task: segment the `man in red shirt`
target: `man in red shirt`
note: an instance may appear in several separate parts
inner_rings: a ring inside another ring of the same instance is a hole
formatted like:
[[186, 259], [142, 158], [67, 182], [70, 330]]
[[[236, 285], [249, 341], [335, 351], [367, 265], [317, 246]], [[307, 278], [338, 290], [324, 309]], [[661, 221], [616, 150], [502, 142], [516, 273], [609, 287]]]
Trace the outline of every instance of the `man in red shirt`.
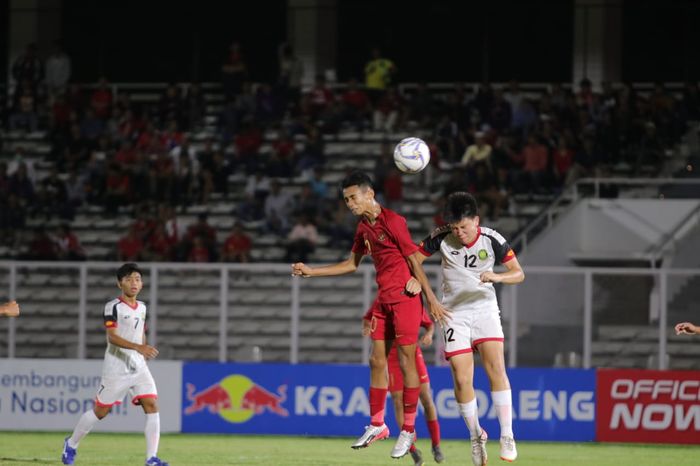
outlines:
[[375, 325], [371, 335], [373, 342], [370, 364], [371, 373], [369, 395], [371, 422], [362, 436], [351, 447], [355, 449], [366, 447], [375, 441], [387, 438], [390, 431], [384, 422], [385, 403], [388, 386], [387, 369], [387, 355], [395, 341], [398, 346], [399, 360], [404, 380], [403, 394], [404, 406], [404, 419], [401, 432], [391, 455], [394, 459], [405, 456], [415, 441], [415, 425], [416, 409], [420, 391], [420, 381], [416, 366], [416, 350], [422, 313], [421, 290], [408, 265], [407, 258], [420, 254], [409, 233], [405, 218], [377, 203], [369, 176], [360, 172], [353, 172], [344, 179], [342, 186], [345, 203], [354, 215], [360, 216], [350, 257], [344, 261], [331, 265], [313, 268], [301, 263], [292, 264], [292, 275], [307, 277], [340, 275], [356, 271], [364, 255], [372, 255], [375, 264], [379, 307], [373, 314]]

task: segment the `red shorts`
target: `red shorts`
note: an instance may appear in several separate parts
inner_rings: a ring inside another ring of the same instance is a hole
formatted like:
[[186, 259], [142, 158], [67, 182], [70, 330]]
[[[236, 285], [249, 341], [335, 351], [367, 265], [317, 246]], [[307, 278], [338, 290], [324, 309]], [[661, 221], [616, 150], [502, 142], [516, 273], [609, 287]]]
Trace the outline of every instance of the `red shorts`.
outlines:
[[417, 343], [419, 334], [423, 308], [421, 298], [419, 294], [409, 300], [401, 302], [388, 304], [384, 303], [378, 303], [372, 307], [371, 332], [371, 338], [374, 340], [395, 340], [395, 344], [402, 345], [408, 345]]
[[[390, 351], [388, 358], [388, 363], [389, 385], [388, 389], [390, 393], [402, 391], [404, 387], [403, 380], [403, 375], [400, 366], [397, 348], [395, 344]], [[430, 381], [421, 348], [417, 346], [416, 349], [416, 366], [420, 381], [420, 385], [431, 382]]]

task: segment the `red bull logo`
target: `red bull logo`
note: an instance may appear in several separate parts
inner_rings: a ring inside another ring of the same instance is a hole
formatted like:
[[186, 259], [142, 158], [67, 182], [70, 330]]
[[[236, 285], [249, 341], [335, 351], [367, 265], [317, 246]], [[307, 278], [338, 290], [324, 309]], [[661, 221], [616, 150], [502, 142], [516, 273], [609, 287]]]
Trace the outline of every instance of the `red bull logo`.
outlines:
[[208, 387], [198, 392], [193, 384], [188, 383], [186, 387], [187, 393], [187, 400], [191, 403], [184, 410], [184, 415], [190, 415], [207, 409], [211, 414], [217, 414], [228, 422], [237, 423], [245, 422], [255, 415], [262, 414], [267, 411], [287, 418], [289, 413], [282, 405], [286, 400], [287, 385], [282, 385], [277, 388], [277, 393], [272, 392], [254, 382], [247, 377], [239, 374], [235, 374], [226, 377], [219, 382]]

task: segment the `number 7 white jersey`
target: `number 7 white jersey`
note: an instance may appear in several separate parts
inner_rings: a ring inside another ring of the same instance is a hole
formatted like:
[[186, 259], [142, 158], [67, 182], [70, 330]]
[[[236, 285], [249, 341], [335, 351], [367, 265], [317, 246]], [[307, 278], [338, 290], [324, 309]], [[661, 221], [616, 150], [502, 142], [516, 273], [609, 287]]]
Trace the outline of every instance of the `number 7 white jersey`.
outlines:
[[492, 283], [481, 283], [480, 276], [483, 272], [493, 271], [494, 264], [501, 264], [513, 259], [515, 255], [503, 236], [494, 230], [484, 227], [479, 227], [477, 235], [473, 242], [465, 246], [451, 231], [449, 225], [437, 229], [421, 242], [419, 249], [424, 255], [429, 256], [436, 252], [440, 251], [443, 277], [442, 291], [443, 295], [442, 303], [448, 309], [454, 311], [499, 311], [495, 290]]
[[[146, 314], [146, 305], [142, 302], [137, 300], [134, 308], [119, 297], [107, 303], [104, 310], [104, 320], [105, 328], [116, 328], [118, 336], [133, 343], [143, 344]], [[134, 350], [122, 348], [111, 344], [107, 340], [103, 369], [103, 377], [111, 377], [132, 374], [147, 366], [144, 356]]]

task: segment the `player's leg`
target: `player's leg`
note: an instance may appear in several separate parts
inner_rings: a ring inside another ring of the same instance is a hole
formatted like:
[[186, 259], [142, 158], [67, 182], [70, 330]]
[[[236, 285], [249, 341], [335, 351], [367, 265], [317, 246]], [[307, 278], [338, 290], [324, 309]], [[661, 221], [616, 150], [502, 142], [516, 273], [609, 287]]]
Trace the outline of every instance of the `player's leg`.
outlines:
[[391, 455], [394, 458], [399, 458], [406, 454], [415, 440], [415, 421], [420, 390], [420, 381], [416, 365], [416, 350], [422, 312], [422, 303], [419, 296], [408, 301], [392, 304], [391, 307], [399, 359], [404, 381], [403, 399], [404, 403], [404, 418], [401, 432]]
[[386, 339], [387, 323], [384, 313], [375, 312], [372, 321], [373, 326], [371, 335], [372, 341], [372, 346], [369, 360], [370, 368], [370, 376], [369, 399], [371, 420], [363, 435], [356, 440], [350, 447], [354, 449], [365, 448], [375, 441], [389, 438], [389, 430], [384, 421], [388, 385], [387, 368], [387, 355], [394, 341]]
[[421, 384], [420, 401], [423, 407], [427, 426], [431, 439], [431, 448], [434, 458], [437, 463], [444, 461], [444, 456], [441, 450], [440, 445], [441, 436], [436, 407], [433, 402], [430, 384], [430, 382]]
[[[404, 417], [403, 387], [404, 389], [403, 377], [398, 358], [398, 350], [396, 346], [393, 346], [388, 355], [387, 362], [389, 381], [389, 390], [393, 403], [396, 422], [399, 428], [403, 425]], [[414, 466], [420, 466], [424, 464], [421, 452], [412, 444], [409, 451], [414, 462]]]
[[165, 466], [169, 465], [158, 457], [158, 451], [160, 436], [160, 423], [159, 410], [157, 400], [158, 397], [155, 382], [149, 370], [146, 368], [138, 373], [134, 378], [134, 384], [130, 389], [132, 397], [132, 404], [137, 405], [141, 405], [146, 417], [146, 421], [144, 429], [144, 433], [146, 441], [146, 466]]
[[471, 445], [472, 461], [474, 465], [481, 466], [487, 463], [488, 457], [486, 449], [487, 435], [480, 425], [478, 418], [478, 408], [473, 385], [474, 364], [472, 342], [472, 324], [470, 312], [454, 312], [449, 321], [443, 328], [443, 333], [445, 344], [445, 356], [449, 361], [453, 377], [455, 397], [461, 414], [469, 431]]
[[478, 345], [482, 360], [490, 382], [492, 400], [496, 411], [500, 426], [501, 459], [513, 462], [517, 457], [517, 451], [512, 428], [512, 394], [510, 385], [505, 368], [504, 353], [504, 346], [502, 341], [484, 341]]
[[479, 350], [485, 370], [489, 379], [493, 403], [499, 420], [500, 428], [500, 457], [506, 461], [513, 461], [518, 457], [512, 429], [512, 398], [510, 385], [505, 368], [504, 349], [504, 337], [499, 312], [486, 312], [474, 315], [473, 330], [474, 346]]
[[416, 362], [417, 370], [421, 384], [419, 398], [423, 407], [427, 426], [431, 439], [431, 448], [435, 461], [439, 463], [444, 460], [444, 456], [440, 448], [440, 427], [438, 421], [437, 411], [433, 402], [429, 376], [421, 348], [417, 346], [416, 355]]
[[484, 429], [481, 428], [478, 418], [478, 407], [473, 386], [473, 376], [474, 366], [472, 353], [468, 352], [455, 355], [449, 358], [450, 365], [452, 372], [454, 383], [454, 390], [459, 409], [469, 432], [471, 443], [471, 447], [472, 461], [475, 466], [481, 466], [486, 465], [488, 458], [486, 449], [487, 435]]
[[95, 399], [95, 404], [94, 408], [87, 411], [81, 416], [71, 435], [64, 440], [62, 459], [63, 464], [73, 464], [77, 453], [77, 449], [81, 440], [90, 432], [97, 422], [107, 416], [114, 405], [120, 404], [128, 389], [128, 381], [124, 378], [103, 378], [99, 389]]

